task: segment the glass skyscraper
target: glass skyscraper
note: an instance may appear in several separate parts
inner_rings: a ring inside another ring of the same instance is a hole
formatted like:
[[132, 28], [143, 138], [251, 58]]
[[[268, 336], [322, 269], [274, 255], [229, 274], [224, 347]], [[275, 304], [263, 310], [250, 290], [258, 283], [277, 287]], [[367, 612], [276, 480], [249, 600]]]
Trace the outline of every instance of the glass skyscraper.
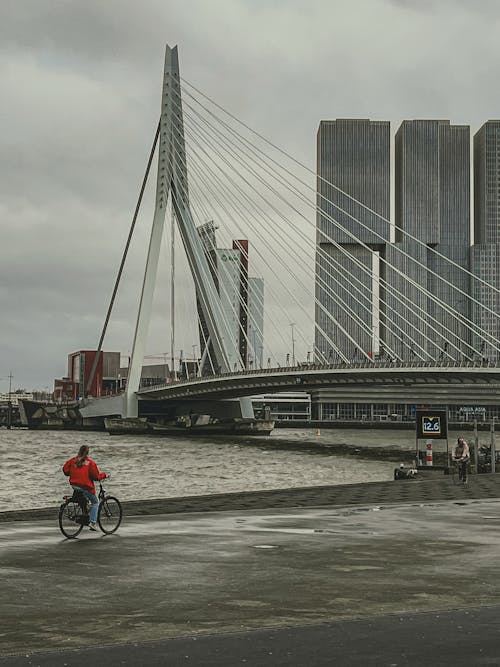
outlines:
[[321, 120], [317, 136], [317, 205], [315, 347], [315, 359], [320, 363], [362, 359], [365, 354], [373, 354], [378, 345], [379, 308], [376, 300], [379, 253], [384, 253], [385, 243], [389, 241], [390, 194], [390, 123], [386, 121], [372, 121], [364, 119]]
[[[471, 250], [471, 266], [473, 274], [498, 289], [500, 288], [500, 120], [490, 120], [485, 123], [474, 136], [474, 221], [475, 243]], [[493, 337], [497, 345], [500, 338], [500, 327], [498, 319], [485, 308], [500, 314], [500, 298], [498, 293], [474, 279], [471, 293], [481, 306], [473, 302], [473, 319], [480, 329]], [[476, 344], [482, 357], [498, 361], [500, 355], [492, 346], [477, 340]]]
[[402, 123], [396, 134], [395, 145], [395, 243], [387, 248], [387, 263], [381, 272], [389, 287], [384, 292], [392, 322], [385, 322], [382, 312], [382, 334], [384, 345], [395, 351], [399, 357], [410, 360], [422, 357], [438, 360], [448, 358], [459, 359], [464, 354], [471, 355], [467, 344], [471, 337], [463, 322], [463, 317], [470, 318], [470, 280], [464, 269], [469, 269], [470, 225], [470, 127], [461, 125], [452, 125], [446, 120], [407, 120]]

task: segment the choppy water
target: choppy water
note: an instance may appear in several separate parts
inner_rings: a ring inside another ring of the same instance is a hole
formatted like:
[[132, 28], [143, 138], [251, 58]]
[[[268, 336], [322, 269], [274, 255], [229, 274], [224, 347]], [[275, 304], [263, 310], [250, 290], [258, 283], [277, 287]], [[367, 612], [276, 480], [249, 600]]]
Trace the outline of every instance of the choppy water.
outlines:
[[123, 500], [195, 495], [240, 491], [389, 480], [393, 478], [394, 461], [377, 461], [335, 454], [334, 444], [368, 445], [410, 449], [415, 445], [412, 431], [345, 430], [323, 430], [319, 436], [312, 430], [276, 429], [269, 438], [214, 439], [162, 438], [123, 436], [110, 436], [104, 433], [63, 431], [0, 430], [0, 511], [47, 506], [57, 503], [70, 487], [60, 469], [64, 462], [76, 453], [81, 444], [89, 444], [92, 456], [102, 470], [112, 472], [112, 478], [105, 487]]

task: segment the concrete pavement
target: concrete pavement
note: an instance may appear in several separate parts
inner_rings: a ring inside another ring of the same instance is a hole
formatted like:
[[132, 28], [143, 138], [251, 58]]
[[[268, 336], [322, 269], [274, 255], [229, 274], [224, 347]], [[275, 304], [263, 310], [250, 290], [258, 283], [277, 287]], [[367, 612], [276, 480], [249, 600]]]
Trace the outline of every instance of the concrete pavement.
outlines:
[[385, 616], [377, 618], [231, 633], [177, 638], [168, 640], [70, 650], [0, 659], [0, 664], [10, 667], [87, 667], [95, 665], [110, 667], [134, 666], [161, 667], [201, 666], [206, 667], [232, 667], [243, 664], [264, 667], [330, 667], [337, 664], [343, 667], [387, 666], [440, 667], [444, 666], [463, 667], [499, 664], [499, 607], [487, 607], [478, 609]]
[[[257, 665], [331, 665], [334, 654], [341, 665], [368, 664], [500, 664], [500, 642], [487, 640], [485, 628], [496, 628], [500, 622], [500, 579], [498, 572], [500, 537], [500, 486], [494, 474], [471, 478], [470, 487], [454, 486], [451, 479], [433, 472], [433, 479], [214, 496], [138, 503], [137, 508], [148, 516], [133, 515], [134, 503], [128, 503], [125, 519], [117, 534], [108, 537], [86, 531], [76, 540], [62, 540], [53, 507], [50, 520], [23, 513], [6, 517], [0, 527], [0, 651], [0, 665], [69, 665], [92, 664], [163, 665], [231, 665], [246, 662]], [[418, 662], [434, 647], [451, 661]], [[418, 627], [425, 650], [410, 650], [413, 629]], [[468, 642], [453, 639], [460, 627], [474, 630]], [[214, 507], [232, 507], [232, 511], [213, 511]], [[173, 505], [174, 514], [158, 514]], [[378, 660], [366, 663], [367, 651]], [[193, 505], [207, 512], [188, 512]], [[473, 661], [476, 654], [490, 662]], [[13, 521], [21, 516], [32, 520]]]
[[[344, 506], [336, 505], [305, 509], [248, 510], [135, 517], [127, 516], [117, 535], [107, 537], [86, 532], [78, 540], [64, 541], [59, 534], [55, 519], [4, 523], [0, 529], [0, 653], [4, 655], [130, 643], [245, 632], [271, 628], [275, 630], [359, 619], [374, 623], [390, 615], [500, 605], [500, 581], [498, 563], [500, 540], [500, 501], [468, 498], [477, 493], [472, 483], [470, 490], [457, 487], [458, 499]], [[419, 482], [393, 482], [393, 489], [417, 488]]]

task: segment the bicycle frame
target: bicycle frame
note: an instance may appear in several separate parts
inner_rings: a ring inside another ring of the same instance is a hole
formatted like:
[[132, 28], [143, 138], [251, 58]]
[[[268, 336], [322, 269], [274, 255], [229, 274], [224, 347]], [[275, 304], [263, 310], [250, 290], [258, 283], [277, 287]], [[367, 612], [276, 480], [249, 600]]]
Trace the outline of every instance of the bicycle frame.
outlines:
[[[90, 509], [91, 503], [80, 489], [74, 487], [72, 496], [67, 495], [63, 496], [64, 501], [59, 510], [59, 525], [62, 533], [68, 538], [78, 537], [84, 525], [89, 525], [90, 521]], [[115, 532], [121, 524], [123, 514], [120, 502], [116, 497], [107, 495], [100, 480], [99, 481], [99, 490], [97, 494], [98, 502], [97, 523], [104, 534], [109, 535]], [[65, 519], [80, 526], [74, 531], [66, 528]], [[75, 509], [67, 511], [68, 506]]]
[[468, 474], [468, 467], [471, 459], [465, 459], [463, 460], [453, 460], [452, 462], [454, 465], [454, 477], [457, 473], [459, 481], [467, 482]]
[[[74, 489], [72, 496], [67, 495], [63, 496], [64, 500], [74, 499], [82, 508], [83, 516], [86, 520], [86, 525], [88, 525], [90, 518], [90, 511], [89, 513], [90, 502], [84, 494], [78, 489]], [[99, 482], [99, 491], [97, 495], [100, 507], [106, 496], [106, 494], [101, 482]]]

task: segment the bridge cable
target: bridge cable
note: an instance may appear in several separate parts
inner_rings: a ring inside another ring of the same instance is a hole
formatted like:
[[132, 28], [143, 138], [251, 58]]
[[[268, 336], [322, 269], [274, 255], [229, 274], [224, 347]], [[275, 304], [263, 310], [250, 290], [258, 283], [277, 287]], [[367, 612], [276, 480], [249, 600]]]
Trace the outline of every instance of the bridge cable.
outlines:
[[[345, 191], [330, 181], [320, 176], [314, 171], [256, 131], [232, 114], [201, 91], [188, 81], [181, 76], [181, 80], [212, 104], [232, 119], [277, 151], [308, 172], [320, 180], [359, 205], [363, 208], [391, 226], [394, 224], [387, 218]], [[402, 234], [451, 264], [494, 291], [500, 294], [500, 289], [494, 286], [440, 252], [435, 249], [430, 247], [425, 243], [404, 229], [396, 227]], [[193, 99], [209, 113], [212, 113], [201, 104], [198, 99], [187, 90], [183, 90], [187, 95]], [[287, 172], [299, 181], [299, 178], [291, 172]], [[376, 235], [383, 239], [381, 235], [377, 234], [374, 230], [370, 230]], [[266, 157], [277, 164], [270, 156]], [[215, 116], [221, 123], [225, 122]], [[280, 166], [286, 171], [286, 167]], [[318, 196], [322, 196], [321, 194], [316, 192]]]
[[[206, 257], [214, 273], [220, 275], [221, 271], [229, 278], [230, 277], [227, 268], [223, 263], [219, 267], [215, 262], [210, 253], [206, 253]], [[239, 328], [245, 337], [248, 345], [251, 349], [253, 347], [239, 320], [239, 313], [232, 309], [235, 316], [235, 320], [239, 322]], [[195, 190], [190, 191], [193, 199], [195, 199], [200, 208], [205, 211], [205, 215], [208, 220], [210, 218], [200, 198], [198, 198]], [[219, 292], [222, 288], [223, 293], [219, 296], [225, 296], [227, 302], [230, 302], [230, 298], [231, 296], [227, 290], [225, 281], [221, 281], [223, 283], [219, 283]], [[250, 318], [250, 313], [247, 306], [244, 302], [240, 293], [238, 291], [238, 297], [240, 304], [240, 306], [244, 308], [248, 317]], [[190, 165], [191, 175], [195, 175], [197, 170], [196, 163]], [[248, 257], [246, 252], [242, 249], [239, 250], [244, 256]], [[263, 337], [263, 333], [259, 326], [258, 331]], [[192, 151], [192, 149], [188, 141], [187, 145]], [[196, 214], [194, 210], [192, 214]], [[261, 300], [261, 305], [263, 305]]]
[[[319, 251], [324, 253], [327, 259], [332, 267], [332, 263], [331, 260], [336, 261], [332, 259], [334, 258], [330, 258], [327, 253], [325, 253], [319, 247]], [[366, 289], [368, 289], [366, 285], [362, 285], [362, 284], [357, 277], [353, 275], [354, 276], [350, 276], [353, 278], [358, 282]], [[285, 218], [281, 215], [280, 216], [283, 220], [289, 224], [290, 224], [290, 220]], [[358, 303], [366, 310], [368, 310], [368, 308], [358, 300]], [[304, 236], [305, 239], [307, 243], [311, 242], [312, 244], [312, 240], [307, 237]], [[417, 347], [418, 345], [424, 353], [424, 354], [428, 354], [429, 357], [430, 355], [422, 348], [417, 343]], [[365, 296], [367, 295], [362, 295], [366, 300], [370, 301], [372, 300]], [[369, 327], [369, 325], [368, 324], [363, 322], [362, 325], [362, 326]], [[217, 148], [212, 145], [214, 144], [211, 144], [211, 146], [217, 153]], [[247, 197], [246, 193], [242, 193], [243, 195], [243, 197]], [[363, 264], [363, 269], [367, 271], [368, 271], [364, 265]], [[351, 259], [352, 259], [352, 256], [350, 255], [346, 255]], [[398, 327], [403, 334], [403, 330], [400, 327]], [[394, 352], [392, 350], [393, 356], [397, 356]], [[341, 267], [341, 270], [345, 270], [345, 267]], [[336, 293], [335, 298], [338, 298], [338, 296]], [[281, 213], [279, 211], [275, 211], [279, 214]], [[321, 278], [320, 276], [319, 280], [323, 282]], [[372, 274], [370, 271], [369, 275], [372, 276]], [[259, 222], [259, 220], [257, 217], [257, 222]], [[361, 293], [360, 290], [357, 290], [357, 291]], [[386, 317], [386, 319], [391, 319], [387, 317]], [[236, 187], [240, 188], [238, 187], [236, 183]], [[264, 215], [266, 214], [262, 211], [264, 214]], [[351, 317], [353, 316], [351, 315], [350, 315]], [[220, 151], [219, 154], [220, 156]], [[234, 184], [234, 179], [233, 182]], [[248, 213], [248, 208], [247, 211]], [[328, 291], [328, 286], [327, 289]], [[370, 314], [371, 316], [371, 311]], [[386, 347], [387, 349], [387, 344]]]
[[[428, 296], [434, 300], [439, 305], [444, 308], [447, 312], [455, 317], [457, 317], [457, 313], [453, 310], [449, 303], [447, 304], [439, 299], [433, 294], [429, 292], [428, 291]], [[472, 330], [478, 336], [478, 332], [475, 324], [473, 323], [472, 323], [474, 328], [475, 329], [471, 329], [470, 325], [468, 328]], [[464, 319], [467, 319], [460, 313], [459, 312], [458, 317], [462, 320], [462, 324]], [[458, 338], [460, 337], [456, 334], [457, 333], [450, 330], [449, 331], [452, 335], [453, 336]], [[407, 276], [399, 271], [400, 274], [407, 280], [412, 280]], [[422, 286], [414, 282], [414, 284], [418, 289], [422, 290]], [[387, 261], [382, 258], [381, 257], [381, 261], [385, 261], [392, 268], [394, 268]], [[323, 210], [319, 211], [326, 217], [328, 217]], [[436, 276], [441, 280], [443, 280], [441, 276]], [[410, 259], [415, 260], [410, 255]], [[359, 241], [356, 236], [355, 238], [359, 243]], [[450, 284], [452, 287], [456, 287], [454, 285]], [[206, 119], [202, 119], [206, 123]], [[433, 342], [434, 346], [437, 343]], [[394, 288], [394, 285], [390, 287]], [[272, 176], [276, 177], [274, 174]], [[394, 270], [398, 271], [397, 269]], [[353, 236], [352, 233], [351, 236]], [[296, 187], [295, 190], [296, 192]]]
[[[359, 302], [359, 299], [358, 301], [363, 308], [363, 305], [366, 310], [367, 310], [367, 307], [363, 304]], [[368, 324], [363, 322], [362, 325], [364, 325], [366, 327], [370, 326]], [[359, 279], [355, 278], [357, 277], [353, 275], [352, 277], [359, 282], [360, 282]], [[286, 219], [281, 216], [284, 220], [290, 224], [290, 221]], [[308, 242], [311, 240], [306, 237], [306, 242]], [[363, 296], [364, 298], [368, 300], [368, 299], [364, 294]], [[427, 354], [423, 348], [421, 348], [424, 353]], [[244, 192], [242, 196], [246, 196]], [[344, 267], [340, 267], [344, 269], [346, 268]], [[366, 290], [366, 286], [362, 286], [365, 288]], [[338, 297], [338, 295], [335, 295], [335, 297]], [[326, 254], [327, 258], [329, 257]], [[349, 315], [352, 317], [352, 314]], [[334, 259], [332, 258], [331, 258], [329, 259]], [[393, 356], [398, 356], [396, 355], [395, 355]], [[364, 266], [363, 268], [365, 268]], [[322, 282], [324, 282], [323, 280]], [[358, 289], [357, 291], [359, 291]], [[430, 356], [429, 354], [428, 356]], [[248, 209], [247, 210], [248, 212]], [[257, 220], [258, 222], [258, 219]], [[371, 276], [371, 273], [370, 274]], [[320, 279], [321, 281], [321, 278]], [[327, 288], [328, 290], [328, 287]]]
[[112, 294], [104, 323], [87, 384], [84, 392], [85, 397], [91, 389], [99, 360], [105, 335], [113, 307], [124, 266], [135, 227], [142, 200], [159, 136], [161, 120], [158, 123], [152, 146], [150, 152], [140, 191], [137, 201], [132, 221], [116, 278]]
[[[225, 272], [226, 276], [230, 276], [225, 265], [221, 265], [218, 269], [212, 258], [210, 253], [208, 253], [207, 258], [212, 268], [215, 275], [222, 269]], [[240, 293], [238, 293], [238, 298], [240, 302], [240, 306], [245, 310], [247, 316], [251, 321], [251, 314], [248, 309], [248, 305], [243, 300]], [[247, 345], [249, 349], [253, 348], [252, 344], [248, 337], [247, 332], [244, 331], [240, 322], [239, 327], [246, 339]], [[224, 281], [222, 284], [222, 288], [228, 301], [230, 301], [230, 295], [228, 294]], [[243, 248], [239, 248], [242, 255], [248, 258], [246, 253]], [[257, 328], [254, 322], [254, 328], [259, 330], [263, 338], [263, 333], [259, 326]], [[239, 323], [239, 313], [235, 313], [235, 318]], [[181, 149], [180, 143], [174, 136], [174, 141], [178, 144]], [[254, 357], [256, 356], [254, 349]], [[261, 305], [263, 306], [262, 300]], [[207, 216], [207, 218], [211, 216]]]
[[[193, 175], [197, 175], [202, 171], [198, 172], [198, 167], [197, 169], [196, 163], [191, 163], [191, 170]], [[212, 193], [213, 199], [220, 205], [222, 209], [225, 209], [224, 204], [217, 196]], [[249, 312], [240, 295], [239, 297], [240, 305], [245, 308], [248, 316], [251, 316]], [[229, 275], [227, 269], [223, 263], [219, 269], [222, 270], [227, 277]], [[246, 334], [240, 324], [240, 329], [247, 339], [247, 343], [248, 343], [250, 347], [253, 347]], [[209, 255], [209, 260], [214, 270], [217, 268], [211, 257]], [[247, 260], [249, 255], [242, 249], [239, 251], [244, 255]], [[210, 171], [210, 166], [204, 163], [205, 169]], [[263, 331], [258, 327], [259, 332], [263, 337]], [[206, 210], [203, 204], [199, 203], [200, 207]], [[277, 333], [281, 335], [280, 329], [276, 329]], [[236, 319], [238, 319], [238, 314], [234, 311]], [[263, 306], [263, 302], [259, 299], [259, 303]], [[201, 176], [197, 176], [199, 177], [203, 182], [203, 178]], [[225, 295], [228, 297], [227, 291], [225, 291]], [[205, 177], [204, 182], [208, 183]], [[193, 150], [193, 149], [190, 145], [190, 149]], [[206, 218], [211, 217], [207, 215]], [[225, 288], [223, 282], [223, 288]], [[273, 324], [275, 327], [274, 321]], [[284, 337], [283, 340], [284, 343]], [[227, 209], [226, 212], [227, 214]]]
[[[348, 316], [352, 318], [353, 316], [358, 318], [360, 325], [366, 327], [368, 333], [371, 333], [371, 330], [369, 329], [369, 325], [361, 320], [357, 315], [349, 312], [346, 306], [344, 309]], [[278, 254], [272, 251], [270, 252], [273, 254], [280, 264], [286, 268], [283, 262], [282, 263]], [[208, 164], [204, 160], [204, 164], [205, 170], [211, 172], [213, 175], [213, 172]], [[320, 308], [324, 310], [324, 307], [316, 298], [317, 304]], [[224, 204], [216, 197], [217, 202], [222, 206], [220, 207], [224, 207]], [[335, 322], [339, 328], [343, 329], [336, 319], [336, 321]], [[246, 253], [247, 252], [243, 250], [243, 254], [248, 258], [248, 253]], [[278, 238], [277, 240], [283, 244], [283, 239]], [[352, 340], [356, 347], [358, 347], [358, 345], [356, 341]], [[325, 309], [325, 313], [331, 317], [331, 314], [326, 311]], [[290, 291], [290, 296], [294, 297], [293, 293], [291, 292]], [[344, 361], [348, 361], [349, 360], [345, 357], [344, 356]], [[225, 208], [226, 214], [228, 214], [227, 208], [226, 210]], [[216, 176], [215, 175], [214, 178], [217, 182]], [[239, 188], [236, 183], [235, 187]], [[246, 211], [249, 212], [249, 210], [247, 207]], [[232, 218], [233, 222], [235, 222], [234, 218]], [[339, 349], [338, 351], [340, 355], [341, 354]], [[259, 252], [258, 254], [262, 257], [262, 256]], [[348, 335], [346, 331], [346, 335], [349, 336], [349, 333]], [[249, 215], [252, 215], [251, 211]], [[256, 218], [256, 219], [258, 223], [258, 218]], [[288, 289], [284, 284], [285, 283], [282, 284]], [[193, 168], [193, 165], [190, 166]], [[344, 304], [345, 306], [345, 302], [343, 302]], [[250, 345], [251, 347], [251, 342]]]
[[[350, 259], [352, 259], [352, 256], [349, 256]], [[423, 352], [424, 351], [425, 352], [423, 349], [423, 348], [421, 348]], [[291, 221], [287, 220], [288, 223]], [[356, 278], [354, 275], [353, 277], [356, 279]], [[366, 323], [365, 326], [368, 326]], [[367, 269], [364, 267], [362, 267], [366, 269], [365, 270]], [[386, 347], [387, 349], [387, 344]], [[399, 326], [398, 328], [400, 328]], [[331, 259], [331, 258], [330, 257], [330, 259]], [[331, 263], [331, 262], [330, 261], [330, 263]], [[366, 287], [365, 288], [366, 290]], [[362, 304], [361, 303], [361, 305], [362, 305]], [[366, 307], [365, 308], [366, 310]], [[387, 318], [386, 317], [386, 319], [387, 319]], [[437, 332], [436, 331], [436, 333], [437, 333]], [[413, 340], [413, 342], [414, 342], [414, 341]], [[396, 354], [396, 356], [397, 356], [397, 355]]]
[[[386, 244], [391, 247], [401, 254], [406, 257], [429, 273], [443, 282], [453, 289], [459, 292], [469, 300], [475, 303], [488, 312], [498, 318], [500, 317], [500, 314], [490, 309], [483, 303], [474, 298], [472, 295], [465, 292], [452, 283], [451, 283], [428, 267], [420, 264], [418, 260], [393, 243]], [[341, 207], [337, 204], [329, 200], [315, 189], [315, 193], [317, 197], [325, 200], [338, 210], [343, 212], [360, 225], [364, 227], [372, 234], [379, 237], [385, 244], [387, 239], [357, 219], [352, 214]], [[195, 100], [196, 102], [221, 124], [229, 129], [232, 134], [237, 136], [241, 141], [246, 143], [254, 150], [253, 146], [246, 138], [239, 134], [223, 121], [203, 106], [194, 96], [187, 92], [188, 96]], [[428, 248], [447, 261], [471, 276], [479, 280], [492, 289], [499, 291], [494, 286], [479, 278], [463, 267], [440, 253], [434, 249]], [[262, 151], [260, 151], [265, 157], [278, 166], [308, 188], [312, 190], [314, 189], [304, 183], [301, 179], [271, 157]], [[261, 138], [269, 144], [301, 166], [313, 173], [313, 172], [296, 160], [270, 142], [266, 140], [257, 133], [240, 121], [237, 121], [242, 125]], [[351, 196], [341, 190], [335, 184], [330, 183], [334, 188], [344, 194], [352, 200], [357, 202], [363, 207], [391, 224], [388, 220]], [[496, 341], [496, 338], [486, 332], [479, 333], [479, 327], [469, 319], [469, 321], [476, 329], [473, 333], [484, 340], [485, 334]], [[405, 234], [427, 248], [426, 244], [420, 241], [405, 231]], [[328, 217], [326, 213], [322, 208], [317, 211], [324, 217]], [[455, 317], [468, 319], [460, 313], [453, 313]], [[415, 283], [418, 288], [422, 290], [422, 286]], [[432, 292], [427, 295], [431, 298], [433, 297]], [[348, 232], [342, 225], [343, 231]], [[353, 237], [360, 243], [356, 236]], [[449, 306], [452, 308], [451, 304], [446, 304]], [[323, 182], [327, 179], [321, 179]], [[215, 106], [219, 106], [215, 102]], [[491, 341], [488, 343], [491, 345]]]
[[[205, 161], [205, 168], [208, 168], [213, 174], [213, 170], [211, 170], [209, 164], [208, 165]], [[214, 179], [217, 183], [217, 179], [215, 176]], [[243, 249], [243, 254], [246, 255], [246, 253]], [[251, 342], [249, 342], [250, 347], [252, 347]], [[226, 212], [227, 214], [227, 210], [226, 208]], [[245, 233], [244, 231], [243, 233]], [[347, 362], [347, 359], [346, 360]]]
[[[190, 265], [192, 275], [195, 282], [196, 294], [198, 299], [204, 306], [210, 317], [210, 312], [204, 298], [202, 291], [197, 283], [198, 280], [191, 264], [191, 259], [187, 255], [188, 262]], [[212, 275], [216, 275], [216, 270], [211, 257], [205, 254], [205, 257], [212, 268]], [[177, 186], [183, 189], [179, 194], [186, 196], [186, 190], [183, 183], [178, 183]], [[231, 328], [229, 320], [223, 311], [222, 312], [226, 325], [229, 331]], [[172, 154], [172, 161], [175, 160], [176, 155], [181, 157], [179, 151], [174, 148], [175, 154], [177, 155]], [[178, 196], [174, 187], [172, 190], [172, 196]], [[173, 141], [180, 145], [180, 143], [177, 138], [173, 136]], [[241, 357], [239, 361], [241, 367], [243, 367]], [[192, 210], [193, 218], [196, 211]], [[213, 363], [211, 363], [211, 364], [213, 368]]]

